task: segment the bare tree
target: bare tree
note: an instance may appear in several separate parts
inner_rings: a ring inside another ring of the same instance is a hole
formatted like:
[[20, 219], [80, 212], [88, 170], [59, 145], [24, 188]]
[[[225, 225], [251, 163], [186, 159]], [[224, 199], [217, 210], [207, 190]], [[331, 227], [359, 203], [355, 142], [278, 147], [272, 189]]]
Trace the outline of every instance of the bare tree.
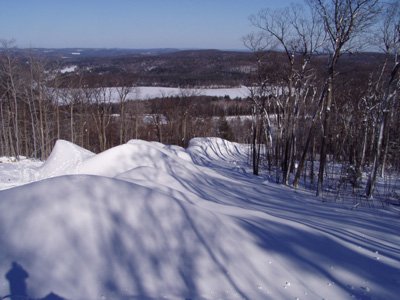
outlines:
[[[265, 10], [261, 11], [256, 15], [251, 17], [250, 20], [253, 26], [260, 30], [260, 34], [254, 34], [248, 35], [245, 39], [245, 45], [256, 54], [258, 67], [258, 79], [259, 91], [251, 95], [259, 95], [262, 103], [265, 96], [265, 91], [271, 83], [266, 80], [269, 75], [261, 73], [263, 56], [265, 50], [274, 48], [283, 49], [287, 59], [288, 67], [286, 78], [287, 85], [282, 87], [281, 92], [274, 99], [279, 107], [276, 111], [278, 124], [278, 134], [276, 142], [277, 148], [276, 155], [281, 156], [278, 154], [282, 137], [284, 137], [284, 153], [282, 161], [283, 181], [284, 184], [289, 184], [289, 177], [290, 173], [293, 168], [293, 162], [295, 158], [296, 136], [296, 131], [298, 124], [299, 105], [307, 98], [309, 81], [311, 77], [307, 73], [308, 69], [307, 67], [311, 57], [322, 44], [324, 40], [324, 34], [315, 12], [306, 12], [301, 5], [293, 5], [281, 10]], [[267, 132], [271, 131], [271, 126], [267, 121]], [[296, 61], [299, 61], [300, 67], [296, 66]], [[265, 105], [263, 105], [261, 111], [265, 111]], [[268, 112], [265, 119], [269, 121]], [[280, 116], [282, 112], [283, 125]]]
[[[381, 160], [384, 136], [387, 129], [395, 98], [400, 87], [399, 71], [400, 67], [400, 62], [398, 58], [400, 47], [400, 6], [399, 2], [393, 2], [389, 4], [384, 12], [384, 19], [382, 23], [381, 36], [381, 40], [385, 54], [386, 52], [386, 58], [382, 68], [381, 74], [383, 74], [389, 62], [389, 59], [394, 59], [392, 68], [390, 74], [383, 87], [383, 93], [379, 105], [379, 115], [378, 134], [375, 143], [375, 149], [372, 170], [369, 177], [366, 189], [366, 194], [368, 198], [372, 197], [375, 187], [377, 175], [380, 165], [383, 173], [385, 158]], [[382, 76], [379, 77], [375, 91], [378, 90], [378, 86], [381, 81]], [[389, 140], [389, 136], [386, 132], [387, 139]], [[385, 144], [388, 145], [388, 140]]]
[[83, 90], [79, 88], [69, 87], [70, 88], [65, 88], [60, 91], [60, 104], [62, 104], [66, 105], [69, 109], [69, 131], [70, 141], [74, 144], [76, 140], [75, 119], [75, 109], [77, 105], [81, 102], [83, 97], [87, 95], [83, 95]]
[[40, 155], [40, 159], [43, 160], [47, 157], [48, 153], [48, 139], [46, 135], [48, 129], [47, 122], [49, 110], [48, 107], [48, 92], [46, 88], [45, 67], [44, 62], [35, 57], [32, 54], [29, 59], [31, 81], [30, 82], [31, 88], [30, 86], [32, 101], [33, 101], [32, 106], [33, 108], [37, 107], [38, 111], [37, 122], [33, 126], [37, 125], [37, 127], [39, 134]]
[[127, 136], [126, 129], [126, 106], [127, 96], [135, 89], [131, 86], [123, 86], [119, 87], [115, 87], [118, 94], [119, 105], [120, 109], [120, 116], [119, 118], [120, 122], [119, 139], [120, 144], [122, 144], [126, 142], [126, 134]]
[[283, 180], [284, 184], [288, 184], [292, 158], [293, 154], [293, 116], [290, 108], [294, 106], [294, 93], [294, 79], [295, 73], [294, 68], [297, 42], [294, 29], [289, 8], [286, 8], [282, 10], [263, 10], [256, 16], [251, 17], [251, 22], [255, 27], [260, 29], [265, 37], [268, 37], [268, 42], [275, 39], [278, 44], [278, 47], [282, 47], [286, 55], [289, 67], [289, 71], [287, 77], [287, 89], [282, 89], [282, 92], [287, 91], [286, 99], [282, 99], [281, 104], [285, 125], [283, 128], [285, 132], [284, 151], [284, 156], [282, 164], [283, 174]]
[[327, 93], [323, 108], [323, 130], [321, 142], [320, 157], [320, 164], [318, 178], [317, 196], [321, 195], [323, 186], [324, 173], [327, 155], [327, 146], [330, 127], [331, 111], [333, 99], [334, 80], [337, 63], [342, 52], [355, 47], [355, 40], [371, 26], [379, 12], [379, 0], [308, 0], [310, 7], [318, 13], [324, 25], [328, 38], [328, 50], [330, 51], [329, 62], [327, 69]]
[[252, 103], [251, 134], [251, 151], [253, 172], [254, 176], [259, 174], [259, 167], [261, 155], [261, 146], [265, 140], [267, 143], [266, 148], [272, 148], [272, 142], [273, 142], [270, 117], [270, 113], [265, 105], [271, 94], [269, 90], [270, 87], [267, 76], [264, 70], [264, 65], [267, 58], [266, 48], [271, 46], [270, 45], [268, 37], [260, 33], [256, 34], [252, 33], [243, 38], [244, 45], [254, 54], [257, 65], [257, 71], [255, 75], [255, 85], [249, 87], [250, 95], [250, 99]]
[[[100, 151], [104, 151], [108, 148], [107, 129], [110, 123], [112, 117], [111, 112], [112, 96], [112, 92], [110, 88], [104, 87], [92, 89], [90, 95], [86, 96], [86, 98], [92, 106], [91, 114], [96, 128], [99, 143]], [[87, 88], [86, 91], [90, 91]]]
[[9, 144], [11, 148], [16, 159], [19, 159], [20, 151], [20, 143], [19, 120], [19, 110], [18, 87], [19, 81], [18, 76], [20, 75], [18, 69], [18, 64], [15, 56], [11, 53], [13, 48], [15, 48], [13, 40], [9, 41], [5, 40], [0, 41], [2, 49], [2, 59], [0, 65], [1, 70], [0, 71], [4, 79], [2, 80], [3, 88], [5, 92], [4, 96], [8, 99], [9, 115], [13, 123], [11, 127], [9, 127]]

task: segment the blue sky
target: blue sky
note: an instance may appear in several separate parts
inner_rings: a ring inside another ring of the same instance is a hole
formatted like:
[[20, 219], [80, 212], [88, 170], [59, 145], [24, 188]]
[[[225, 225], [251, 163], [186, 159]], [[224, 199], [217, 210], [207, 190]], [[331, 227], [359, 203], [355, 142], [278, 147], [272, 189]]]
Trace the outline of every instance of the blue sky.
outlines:
[[170, 0], [0, 0], [0, 39], [15, 39], [19, 47], [69, 47], [132, 48], [161, 48], [165, 47], [190, 48], [243, 49], [241, 38], [252, 30], [248, 20], [249, 15], [256, 13], [261, 9], [287, 6], [291, 2], [303, 2], [299, 0]]

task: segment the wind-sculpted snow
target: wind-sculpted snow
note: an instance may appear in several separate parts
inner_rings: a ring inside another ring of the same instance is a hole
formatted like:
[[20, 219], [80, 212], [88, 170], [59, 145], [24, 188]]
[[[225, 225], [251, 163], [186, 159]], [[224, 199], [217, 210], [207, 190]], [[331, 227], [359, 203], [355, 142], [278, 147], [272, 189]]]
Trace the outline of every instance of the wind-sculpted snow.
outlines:
[[41, 179], [59, 176], [69, 174], [75, 174], [82, 162], [89, 158], [94, 156], [94, 153], [91, 152], [74, 144], [64, 140], [58, 140], [55, 145], [50, 155], [46, 161], [43, 165], [38, 171], [37, 178]]
[[[191, 140], [189, 149], [152, 142], [133, 141], [95, 155], [66, 142], [58, 142], [47, 162], [38, 171], [38, 179], [66, 174], [72, 175], [46, 179], [16, 188], [0, 191], [0, 276], [4, 277], [14, 261], [29, 273], [27, 280], [29, 296], [38, 299], [51, 291], [68, 299], [320, 299], [397, 299], [400, 289], [400, 219], [394, 212], [363, 208], [355, 210], [333, 204], [321, 203], [309, 194], [266, 182], [262, 177], [251, 176], [247, 163], [247, 146], [214, 138]], [[8, 285], [0, 282], [0, 298], [8, 293]]]
[[[174, 165], [179, 165], [187, 162], [191, 158], [188, 156], [182, 159], [178, 154], [180, 152], [175, 149], [171, 150], [158, 143], [141, 141], [131, 141], [126, 144], [112, 148], [84, 161], [77, 170], [78, 173], [83, 174], [103, 175], [104, 176], [113, 177], [133, 169], [140, 167], [149, 167], [165, 171], [172, 167]], [[191, 162], [190, 166], [194, 166]]]
[[249, 148], [248, 145], [234, 143], [218, 138], [195, 138], [190, 141], [188, 151], [190, 153], [195, 157], [207, 162], [214, 161], [221, 161], [223, 162], [235, 160], [241, 162], [246, 162], [247, 157]]
[[[2, 213], [0, 223], [2, 231], [9, 234], [1, 236], [2, 255], [0, 272], [5, 275], [10, 261], [17, 261], [31, 272], [30, 283], [32, 294], [40, 296], [52, 290], [71, 299], [101, 299], [102, 294], [109, 299], [118, 299], [122, 296], [175, 297], [235, 297], [244, 293], [244, 279], [263, 272], [257, 257], [247, 255], [258, 251], [257, 246], [247, 242], [246, 232], [231, 220], [190, 204], [192, 200], [181, 201], [169, 195], [123, 181], [91, 176], [69, 176], [47, 180], [20, 188], [3, 192], [0, 207]], [[243, 240], [242, 247], [248, 248], [248, 252], [236, 252], [236, 238]], [[258, 290], [253, 288], [252, 294]]]

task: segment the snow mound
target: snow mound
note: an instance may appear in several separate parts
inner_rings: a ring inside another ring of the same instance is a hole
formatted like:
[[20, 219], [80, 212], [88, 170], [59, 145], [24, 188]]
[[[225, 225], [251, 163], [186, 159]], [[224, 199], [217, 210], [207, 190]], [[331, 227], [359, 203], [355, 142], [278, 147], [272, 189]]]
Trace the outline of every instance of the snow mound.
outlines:
[[246, 145], [235, 143], [219, 138], [194, 138], [190, 140], [188, 150], [191, 154], [213, 160], [223, 160], [242, 159], [243, 155], [247, 153], [248, 149]]
[[[0, 258], [0, 273], [5, 274], [12, 261], [16, 261], [30, 272], [29, 284], [31, 296], [39, 297], [51, 291], [71, 299], [139, 299], [149, 297], [160, 298], [164, 297], [241, 299], [245, 293], [255, 299], [263, 294], [256, 288], [256, 282], [269, 280], [265, 275], [264, 266], [258, 262], [267, 260], [266, 256], [252, 241], [244, 230], [227, 217], [219, 216], [208, 210], [151, 189], [114, 179], [83, 175], [52, 178], [0, 193], [0, 227], [5, 234], [0, 235], [2, 254]], [[242, 241], [237, 248], [237, 240]]]
[[55, 145], [49, 157], [37, 172], [35, 176], [36, 180], [65, 175], [78, 174], [97, 175], [111, 177], [115, 177], [141, 167], [153, 168], [164, 173], [177, 174], [181, 176], [186, 175], [190, 176], [189, 172], [199, 172], [199, 167], [195, 163], [199, 165], [208, 165], [212, 161], [216, 162], [221, 161], [232, 163], [233, 169], [246, 155], [247, 147], [243, 145], [231, 142], [218, 138], [196, 138], [191, 140], [187, 150], [179, 146], [167, 145], [156, 142], [149, 142], [141, 140], [132, 140], [122, 145], [114, 147], [98, 154], [95, 154], [74, 144], [64, 140], [58, 140]]
[[244, 173], [249, 164], [247, 162], [249, 151], [248, 145], [235, 143], [219, 138], [213, 137], [208, 138], [194, 138], [190, 140], [187, 151], [191, 156], [193, 160], [196, 164], [210, 167], [212, 166], [223, 167]]
[[[29, 273], [28, 284], [29, 296], [35, 300], [51, 291], [68, 299], [208, 299], [397, 299], [400, 289], [400, 236], [400, 219], [392, 212], [363, 208], [352, 210], [334, 203], [321, 203], [309, 194], [270, 183], [263, 184], [265, 179], [236, 171], [247, 166], [247, 146], [233, 143], [216, 138], [197, 138], [190, 141], [189, 149], [152, 142], [134, 140], [96, 155], [65, 141], [58, 142], [48, 160], [40, 170], [41, 178], [56, 176], [16, 188], [0, 191], [0, 277], [8, 272], [12, 262], [18, 263]], [[10, 169], [15, 163], [0, 165], [0, 178], [10, 178]], [[0, 287], [0, 295], [8, 295], [8, 285], [3, 283]]]
[[141, 141], [143, 140], [132, 140], [127, 143], [102, 152], [86, 160], [76, 169], [79, 174], [102, 175], [100, 176], [114, 177], [140, 167], [145, 167], [154, 168], [161, 171], [168, 172], [173, 172], [174, 167], [186, 166], [192, 169], [195, 167], [191, 160], [189, 155], [185, 155], [183, 149], [169, 149], [160, 143]]
[[193, 162], [193, 161], [189, 153], [183, 148], [179, 146], [170, 145], [166, 145], [161, 148], [167, 150], [170, 152], [174, 154], [178, 157], [189, 162]]
[[55, 145], [50, 155], [43, 165], [38, 171], [37, 178], [41, 179], [59, 176], [69, 174], [74, 174], [82, 163], [89, 158], [94, 156], [95, 154], [89, 151], [70, 142], [63, 140], [58, 140]]
[[115, 177], [115, 178], [145, 186], [159, 191], [170, 192], [171, 190], [178, 191], [185, 193], [187, 190], [184, 181], [170, 173], [150, 167], [143, 166], [130, 170]]

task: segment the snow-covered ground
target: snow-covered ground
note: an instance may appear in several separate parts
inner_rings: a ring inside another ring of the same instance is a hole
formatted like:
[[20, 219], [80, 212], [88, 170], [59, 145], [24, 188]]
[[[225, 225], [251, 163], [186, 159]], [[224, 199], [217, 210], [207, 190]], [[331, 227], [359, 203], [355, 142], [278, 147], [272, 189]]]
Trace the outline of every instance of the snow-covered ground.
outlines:
[[151, 99], [164, 96], [168, 96], [195, 95], [222, 97], [228, 96], [232, 99], [237, 98], [247, 98], [250, 94], [249, 89], [245, 86], [234, 88], [200, 88], [196, 89], [188, 88], [187, 89], [168, 87], [137, 87], [139, 99], [143, 100], [146, 99]]
[[[161, 87], [153, 86], [155, 87], [138, 86], [131, 90], [128, 94], [126, 98], [128, 100], [149, 100], [162, 97], [185, 96], [189, 96], [193, 95], [200, 96], [208, 96], [223, 97], [228, 96], [232, 99], [238, 98], [240, 99], [244, 99], [250, 96], [250, 91], [248, 87], [244, 86], [233, 88], [197, 88], [199, 89], [191, 88], [167, 87]], [[118, 91], [119, 88], [109, 87], [104, 94], [106, 97], [105, 101], [118, 102], [120, 98]], [[62, 102], [61, 98], [59, 102]]]
[[10, 270], [22, 268], [30, 275], [26, 280], [28, 296], [40, 298], [51, 292], [68, 299], [315, 299], [398, 299], [400, 292], [400, 216], [393, 211], [364, 208], [353, 209], [328, 203], [321, 203], [310, 194], [265, 182], [262, 178], [251, 175], [247, 163], [247, 146], [228, 142], [217, 138], [198, 138], [191, 141], [188, 149], [151, 142], [134, 140], [96, 155], [66, 141], [58, 141], [51, 155], [44, 164], [23, 160], [19, 162], [3, 161], [0, 167], [0, 249], [0, 298], [10, 292], [4, 276]]
[[69, 65], [71, 66], [67, 66], [60, 70], [60, 74], [61, 72], [62, 74], [75, 72], [78, 67], [79, 66], [73, 65]]

